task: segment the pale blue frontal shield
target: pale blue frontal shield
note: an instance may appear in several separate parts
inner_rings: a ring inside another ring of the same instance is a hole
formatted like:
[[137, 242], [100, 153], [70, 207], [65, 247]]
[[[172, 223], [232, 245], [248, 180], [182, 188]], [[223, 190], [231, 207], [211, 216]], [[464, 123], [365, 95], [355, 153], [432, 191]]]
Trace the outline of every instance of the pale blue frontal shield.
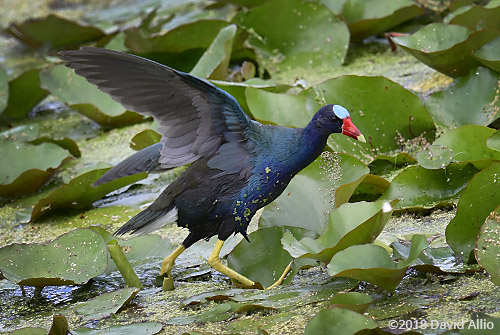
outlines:
[[333, 108], [333, 110], [335, 114], [338, 118], [343, 119], [350, 116], [350, 115], [347, 109], [339, 105], [334, 105]]

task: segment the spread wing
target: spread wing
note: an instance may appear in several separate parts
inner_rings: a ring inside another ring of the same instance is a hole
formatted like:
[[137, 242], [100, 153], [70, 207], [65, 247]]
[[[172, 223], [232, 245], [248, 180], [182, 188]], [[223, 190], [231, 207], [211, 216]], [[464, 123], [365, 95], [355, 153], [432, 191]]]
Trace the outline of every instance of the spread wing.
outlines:
[[159, 164], [164, 168], [172, 168], [190, 163], [200, 158], [215, 155], [209, 162], [210, 167], [221, 169], [223, 173], [235, 173], [250, 169], [249, 142], [246, 134], [253, 126], [253, 122], [245, 114], [235, 99], [227, 93], [206, 81], [155, 62], [136, 56], [120, 52], [100, 48], [84, 47], [78, 50], [67, 50], [60, 53], [61, 59], [65, 61], [67, 66], [109, 95], [128, 109], [145, 115], [152, 116], [158, 121], [162, 147], [160, 151]]

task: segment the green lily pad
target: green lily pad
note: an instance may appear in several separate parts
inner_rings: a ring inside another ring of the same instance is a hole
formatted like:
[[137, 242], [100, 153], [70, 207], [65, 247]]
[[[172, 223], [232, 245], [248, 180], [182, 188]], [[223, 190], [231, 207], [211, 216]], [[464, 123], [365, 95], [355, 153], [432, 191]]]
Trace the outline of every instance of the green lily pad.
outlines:
[[383, 194], [390, 184], [390, 182], [383, 178], [376, 175], [368, 174], [363, 177], [361, 182], [354, 191], [349, 201], [351, 202], [368, 201], [373, 201], [379, 198]]
[[160, 332], [163, 327], [161, 323], [145, 322], [126, 325], [118, 325], [103, 329], [91, 329], [86, 327], [82, 327], [71, 331], [72, 335], [130, 335], [134, 334], [149, 335], [156, 334]]
[[320, 312], [310, 320], [305, 329], [304, 335], [323, 335], [338, 334], [349, 335], [357, 333], [362, 330], [367, 329], [374, 329], [378, 327], [377, 322], [358, 313], [347, 309], [337, 308], [327, 309]]
[[233, 24], [222, 28], [209, 47], [205, 52], [191, 71], [190, 74], [204, 79], [208, 78], [218, 80], [225, 80], [228, 73], [228, 67], [231, 56], [232, 45], [237, 29], [236, 25]]
[[484, 65], [500, 73], [500, 36], [488, 43], [484, 45], [479, 49], [474, 52], [474, 57], [480, 61]]
[[446, 229], [446, 238], [448, 243], [458, 255], [462, 257], [464, 261], [469, 263], [474, 262], [474, 257], [473, 253], [478, 233], [481, 226], [489, 215], [498, 205], [500, 185], [500, 163], [495, 163], [478, 173], [471, 179], [460, 198], [457, 208], [457, 212], [455, 216], [448, 225]]
[[[335, 198], [339, 186], [353, 182], [369, 172], [365, 165], [353, 157], [345, 154], [324, 154], [322, 158], [315, 161], [296, 175], [284, 191], [282, 196], [266, 207], [260, 218], [260, 226], [264, 227], [281, 226], [293, 226], [307, 229], [319, 234], [324, 230], [328, 220], [328, 212], [333, 210]], [[343, 198], [349, 198], [346, 194], [342, 193]], [[351, 190], [344, 190], [340, 192], [351, 192]]]
[[137, 134], [131, 139], [130, 146], [132, 149], [138, 151], [143, 149], [160, 141], [161, 137], [161, 135], [157, 132], [151, 129], [147, 129]]
[[397, 1], [387, 0], [374, 0], [370, 1], [358, 0], [347, 0], [344, 4], [341, 14], [347, 21], [351, 36], [351, 41], [360, 41], [364, 38], [373, 35], [386, 31], [406, 21], [424, 13], [424, 9], [418, 6], [415, 2], [408, 0]]
[[489, 137], [486, 142], [486, 146], [490, 149], [498, 151], [500, 151], [500, 130], [497, 130], [494, 134]]
[[39, 69], [31, 69], [10, 80], [8, 91], [9, 94], [7, 106], [0, 115], [2, 118], [9, 119], [16, 119], [25, 117], [38, 103], [48, 95], [48, 91], [40, 87]]
[[353, 245], [369, 243], [373, 242], [381, 232], [392, 213], [393, 207], [398, 200], [390, 202], [386, 201], [379, 201], [372, 203], [365, 202], [349, 203], [338, 208], [330, 214], [330, 219], [328, 225], [323, 234], [316, 239], [305, 237], [299, 241], [289, 232], [285, 233], [281, 241], [285, 250], [289, 252], [292, 257], [297, 258], [310, 258], [318, 260], [325, 263], [329, 263], [333, 256], [337, 253]]
[[40, 287], [56, 285], [65, 285], [84, 284], [90, 279], [103, 273], [107, 266], [106, 245], [99, 235], [88, 229], [76, 229], [59, 237], [48, 244], [26, 244], [16, 243], [0, 248], [0, 270], [5, 278], [14, 283], [23, 286], [31, 286]]
[[73, 179], [69, 183], [64, 184], [53, 191], [47, 196], [41, 199], [35, 204], [31, 217], [31, 221], [36, 220], [47, 213], [62, 209], [82, 209], [90, 207], [94, 202], [110, 192], [145, 178], [147, 173], [139, 174], [125, 177], [103, 184], [97, 187], [91, 185], [110, 168], [91, 170]]
[[499, 233], [500, 227], [500, 206], [498, 206], [488, 217], [480, 229], [476, 242], [475, 255], [476, 259], [481, 266], [482, 267], [487, 270], [491, 277], [491, 279], [495, 284], [500, 285], [500, 269], [499, 265], [500, 251], [500, 237]]
[[40, 126], [36, 123], [34, 124], [22, 125], [0, 132], [0, 140], [8, 140], [22, 142], [27, 142], [31, 141], [35, 139], [39, 136], [40, 130]]
[[472, 56], [472, 51], [476, 50], [496, 37], [500, 35], [500, 31], [490, 30], [481, 30], [472, 32], [465, 27], [457, 25], [449, 25], [442, 23], [433, 23], [426, 26], [417, 32], [409, 36], [400, 36], [392, 38], [394, 42], [416, 58], [431, 67], [443, 73], [452, 77], [457, 77], [465, 75], [472, 69], [478, 66], [479, 62]]
[[[470, 273], [478, 271], [479, 267], [475, 264], [471, 265], [465, 264], [459, 259], [456, 256], [452, 249], [448, 246], [445, 247], [431, 248], [430, 247], [423, 251], [419, 257], [411, 267], [419, 271], [436, 273], [441, 274], [447, 274]], [[393, 255], [397, 253], [407, 255], [410, 249], [408, 244], [404, 245], [395, 241], [391, 246], [394, 250]], [[400, 249], [404, 247], [406, 251], [403, 253]]]
[[47, 330], [42, 328], [26, 327], [28, 328], [24, 328], [18, 329], [10, 333], [12, 335], [47, 335]]
[[226, 303], [220, 304], [213, 307], [209, 310], [204, 312], [189, 316], [183, 316], [172, 318], [166, 322], [167, 324], [182, 325], [191, 324], [189, 323], [196, 322], [221, 321], [229, 319], [233, 313], [232, 308], [234, 303], [232, 304], [228, 302]]
[[377, 155], [372, 162], [368, 165], [372, 174], [379, 175], [386, 174], [410, 165], [417, 163], [417, 160], [409, 154], [404, 152], [401, 152], [397, 154], [392, 156], [391, 155], [381, 154]]
[[432, 208], [441, 203], [454, 198], [466, 187], [469, 181], [479, 170], [469, 163], [451, 163], [446, 168], [430, 170], [419, 166], [410, 166], [399, 173], [392, 181], [389, 186], [381, 197], [381, 199], [401, 199], [401, 201], [397, 206], [398, 209], [411, 209]]
[[52, 143], [57, 145], [65, 149], [69, 152], [75, 157], [81, 157], [81, 153], [76, 142], [72, 139], [67, 137], [58, 139], [55, 139], [47, 137], [39, 137], [35, 139], [28, 142], [34, 145], [39, 145], [43, 143]]
[[87, 82], [84, 78], [77, 75], [70, 69], [63, 65], [58, 65], [43, 70], [40, 73], [41, 86], [49, 91], [56, 97], [63, 102], [67, 104], [73, 109], [85, 115], [104, 127], [109, 128], [140, 122], [146, 119], [142, 115], [126, 110], [122, 105], [115, 101], [107, 94], [101, 91], [93, 85]]
[[39, 48], [44, 45], [49, 45], [54, 48], [58, 48], [70, 46], [76, 46], [85, 43], [99, 40], [105, 36], [104, 32], [97, 28], [83, 25], [73, 21], [52, 14], [44, 18], [36, 19], [31, 19], [19, 24], [14, 23], [8, 28], [4, 30], [5, 33], [34, 48]]
[[487, 166], [493, 161], [500, 160], [500, 152], [489, 148], [486, 145], [487, 139], [495, 133], [495, 130], [487, 127], [476, 125], [467, 125], [448, 131], [435, 141], [433, 145], [444, 145], [453, 151], [453, 160], [459, 162], [472, 162], [476, 167], [481, 168]]
[[0, 64], [0, 114], [3, 114], [2, 113], [7, 106], [9, 97], [9, 87], [8, 76], [3, 67]]
[[265, 67], [276, 81], [283, 83], [292, 84], [297, 78], [304, 79], [309, 82], [316, 82], [329, 77], [328, 68], [340, 66], [344, 61], [349, 41], [349, 32], [345, 23], [322, 4], [295, 0], [277, 0], [267, 2], [261, 6], [252, 8], [247, 12], [238, 14], [234, 21], [250, 31], [249, 44], [256, 49], [259, 63]]
[[453, 158], [453, 152], [444, 145], [431, 145], [424, 149], [423, 149], [417, 153], [417, 160], [419, 165], [427, 169], [442, 169], [449, 165]]
[[464, 26], [472, 30], [491, 29], [500, 30], [500, 20], [498, 19], [500, 16], [500, 7], [497, 3], [497, 6], [488, 8], [484, 6], [478, 5], [472, 6], [468, 8], [464, 11], [453, 16], [449, 22], [451, 24], [459, 25]]
[[113, 314], [116, 314], [118, 310], [129, 302], [139, 291], [139, 289], [134, 287], [128, 287], [112, 292], [108, 292], [91, 299], [72, 308], [73, 311], [82, 316], [84, 320], [99, 320], [108, 317]]
[[363, 293], [355, 292], [348, 292], [344, 293], [341, 293], [333, 297], [329, 302], [329, 308], [335, 308], [335, 307], [347, 309], [358, 313], [363, 314], [368, 308], [372, 302], [372, 298], [368, 295]]
[[[415, 95], [398, 84], [384, 77], [374, 77], [347, 75], [328, 80], [315, 87], [321, 93], [326, 101], [341, 105], [349, 110], [353, 121], [365, 137], [368, 143], [363, 145], [384, 153], [399, 148], [401, 139], [411, 139], [425, 133], [425, 138], [431, 141], [434, 137], [435, 127], [431, 117], [423, 107], [420, 99]], [[346, 142], [351, 140], [344, 136], [338, 136], [335, 140], [335, 144], [328, 143], [336, 151], [342, 151]]]
[[352, 246], [334, 255], [328, 265], [328, 273], [333, 276], [346, 277], [353, 278], [371, 283], [390, 291], [394, 291], [399, 284], [406, 272], [409, 266], [416, 261], [423, 250], [429, 246], [424, 235], [414, 235], [412, 239], [411, 250], [408, 258], [395, 263], [383, 247], [371, 244], [357, 245]]
[[425, 106], [436, 122], [438, 124], [445, 127], [457, 127], [469, 124], [476, 124], [485, 126], [491, 123], [498, 116], [496, 111], [500, 106], [498, 99], [498, 85], [499, 75], [493, 71], [482, 67], [478, 67], [463, 77], [456, 79], [453, 85], [443, 91], [431, 95], [425, 102]]
[[0, 141], [0, 155], [3, 161], [7, 163], [0, 170], [0, 196], [5, 197], [13, 197], [28, 194], [37, 190], [49, 179], [51, 175], [71, 157], [68, 151], [52, 143], [44, 143], [38, 146], [32, 145], [26, 143], [10, 141]]

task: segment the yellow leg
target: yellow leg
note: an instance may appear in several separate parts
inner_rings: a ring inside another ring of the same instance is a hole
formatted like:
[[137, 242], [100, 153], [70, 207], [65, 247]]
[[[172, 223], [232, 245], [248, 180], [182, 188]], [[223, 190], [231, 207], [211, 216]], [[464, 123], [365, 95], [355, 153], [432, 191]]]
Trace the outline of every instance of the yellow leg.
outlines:
[[291, 268], [292, 262], [290, 262], [279, 279], [273, 284], [265, 289], [267, 290], [272, 289], [277, 286], [280, 285], [290, 270]]
[[209, 257], [208, 261], [211, 266], [216, 270], [225, 275], [237, 281], [245, 286], [250, 287], [254, 286], [256, 282], [254, 282], [242, 275], [222, 264], [219, 257], [220, 252], [223, 245], [225, 241], [217, 240], [216, 244], [212, 252]]
[[164, 291], [169, 290], [173, 290], [174, 286], [173, 285], [173, 278], [171, 274], [171, 270], [177, 257], [186, 249], [182, 244], [179, 246], [169, 255], [162, 261], [161, 270], [161, 275], [165, 274], [166, 272], [166, 277], [164, 277], [163, 284], [163, 289]]

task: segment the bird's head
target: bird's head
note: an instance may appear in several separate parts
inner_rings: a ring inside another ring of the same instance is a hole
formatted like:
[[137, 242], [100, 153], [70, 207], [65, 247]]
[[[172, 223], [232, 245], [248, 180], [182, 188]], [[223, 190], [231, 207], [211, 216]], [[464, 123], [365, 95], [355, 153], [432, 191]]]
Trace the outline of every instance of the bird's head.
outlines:
[[348, 136], [353, 138], [361, 142], [366, 143], [364, 136], [362, 134], [353, 123], [351, 119], [350, 115], [347, 109], [339, 105], [329, 104], [319, 109], [312, 121], [319, 127], [330, 133], [341, 133]]

